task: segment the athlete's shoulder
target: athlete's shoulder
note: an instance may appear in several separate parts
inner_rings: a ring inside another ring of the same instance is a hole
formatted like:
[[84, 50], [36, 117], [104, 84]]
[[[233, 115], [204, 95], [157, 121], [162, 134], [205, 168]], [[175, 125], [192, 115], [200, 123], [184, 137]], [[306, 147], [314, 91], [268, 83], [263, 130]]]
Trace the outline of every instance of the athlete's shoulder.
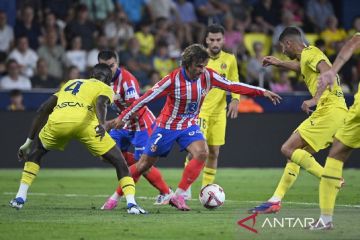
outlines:
[[232, 53], [227, 52], [223, 50], [222, 49], [220, 56], [220, 58], [235, 59], [235, 55]]

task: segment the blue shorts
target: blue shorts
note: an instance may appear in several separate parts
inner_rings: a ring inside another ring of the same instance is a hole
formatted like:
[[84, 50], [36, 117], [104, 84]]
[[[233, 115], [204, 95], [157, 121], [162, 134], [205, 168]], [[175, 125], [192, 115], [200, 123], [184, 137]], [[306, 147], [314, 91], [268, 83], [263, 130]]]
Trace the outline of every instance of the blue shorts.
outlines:
[[205, 139], [198, 125], [194, 125], [184, 130], [170, 130], [158, 127], [153, 131], [145, 148], [144, 153], [145, 154], [152, 157], [166, 157], [169, 153], [173, 146], [175, 141], [179, 144], [181, 151], [185, 150], [191, 143], [201, 140], [205, 140]]
[[135, 160], [139, 160], [141, 155], [143, 154], [145, 147], [149, 138], [147, 130], [137, 131], [131, 131], [123, 129], [111, 129], [109, 133], [110, 135], [115, 141], [117, 145], [121, 150], [122, 151], [128, 151], [129, 148], [132, 144], [134, 147], [134, 156]]

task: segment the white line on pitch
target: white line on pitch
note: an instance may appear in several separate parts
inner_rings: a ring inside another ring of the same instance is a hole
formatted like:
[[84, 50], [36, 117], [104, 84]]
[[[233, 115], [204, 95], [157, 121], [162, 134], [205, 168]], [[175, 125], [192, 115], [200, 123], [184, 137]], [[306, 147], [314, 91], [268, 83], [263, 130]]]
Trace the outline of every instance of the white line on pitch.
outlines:
[[[67, 197], [73, 198], [78, 197], [89, 197], [102, 198], [106, 198], [110, 195], [104, 195], [98, 194], [100, 195], [80, 194], [70, 194], [72, 193], [64, 194], [43, 193], [28, 193], [28, 195], [39, 196], [46, 196]], [[284, 204], [295, 205], [318, 206], [318, 203], [299, 202], [295, 202], [287, 201]], [[248, 203], [252, 203], [257, 204], [263, 202], [261, 201], [248, 201], [230, 200], [226, 199], [226, 201], [231, 202]], [[360, 208], [360, 205], [340, 204], [335, 205], [339, 207]], [[135, 198], [147, 200], [152, 200], [156, 198], [154, 197], [138, 196]], [[3, 192], [3, 195], [16, 195], [16, 193], [14, 192]], [[191, 201], [199, 201], [196, 199], [191, 199]]]

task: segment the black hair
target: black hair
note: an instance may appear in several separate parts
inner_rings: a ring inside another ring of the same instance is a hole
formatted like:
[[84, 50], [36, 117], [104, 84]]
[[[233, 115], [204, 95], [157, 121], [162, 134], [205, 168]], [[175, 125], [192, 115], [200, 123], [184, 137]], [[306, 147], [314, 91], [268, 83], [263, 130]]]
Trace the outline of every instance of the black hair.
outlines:
[[223, 36], [225, 32], [224, 27], [219, 24], [212, 24], [210, 25], [206, 28], [206, 32], [205, 36], [207, 37], [209, 33], [222, 33]]
[[112, 73], [111, 69], [108, 65], [103, 63], [99, 63], [94, 66], [90, 73], [90, 78], [94, 78], [107, 84], [110, 84], [112, 77]]
[[112, 58], [113, 58], [118, 62], [119, 62], [119, 58], [117, 53], [115, 51], [109, 50], [103, 50], [99, 52], [98, 57], [98, 61], [100, 61], [100, 59], [106, 61]]
[[295, 27], [286, 27], [283, 31], [279, 37], [279, 42], [281, 42], [286, 38], [290, 36], [292, 36], [299, 37], [301, 40], [302, 36], [302, 35], [299, 29]]

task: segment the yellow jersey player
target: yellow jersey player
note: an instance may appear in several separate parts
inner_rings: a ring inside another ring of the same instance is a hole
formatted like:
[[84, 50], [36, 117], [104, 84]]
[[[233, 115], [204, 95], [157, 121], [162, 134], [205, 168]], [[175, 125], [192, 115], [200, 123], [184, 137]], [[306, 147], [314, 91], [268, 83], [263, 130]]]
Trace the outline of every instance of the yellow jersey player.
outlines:
[[[22, 208], [26, 201], [27, 197], [27, 191], [37, 175], [39, 171], [42, 157], [50, 150], [63, 150], [70, 140], [75, 139], [79, 141], [85, 145], [93, 155], [100, 156], [116, 168], [119, 184], [122, 188], [127, 201], [127, 211], [131, 214], [142, 214], [146, 212], [135, 203], [135, 185], [120, 151], [116, 146], [114, 141], [105, 130], [105, 122], [107, 109], [107, 105], [113, 101], [113, 92], [109, 85], [112, 77], [112, 70], [105, 64], [97, 64], [92, 71], [90, 79], [81, 79], [69, 80], [58, 92], [53, 95], [40, 107], [31, 127], [27, 140], [20, 148], [18, 154], [19, 159], [25, 159], [25, 164], [18, 192], [15, 198], [10, 201], [10, 206], [18, 209]], [[35, 142], [34, 150], [30, 152], [33, 142]]]
[[[237, 118], [238, 114], [238, 107], [240, 95], [232, 93], [232, 99], [228, 106], [228, 112], [226, 112], [227, 102], [226, 96], [227, 92], [220, 89], [212, 88], [206, 97], [201, 108], [199, 116], [199, 124], [209, 147], [209, 154], [203, 172], [202, 187], [214, 182], [215, 178], [220, 147], [225, 144], [226, 117]], [[222, 76], [234, 82], [239, 82], [239, 78], [236, 57], [232, 54], [227, 53], [222, 50], [224, 43], [224, 28], [220, 25], [214, 24], [207, 27], [205, 40], [210, 58], [206, 67], [213, 69]], [[188, 188], [184, 198], [191, 198], [191, 188]], [[192, 157], [188, 156], [186, 162]]]
[[[323, 174], [320, 181], [319, 191], [320, 189], [319, 199], [321, 214], [318, 222], [310, 226], [310, 230], [328, 230], [333, 228], [333, 220], [332, 218], [337, 194], [341, 185], [342, 173], [343, 165], [350, 155], [353, 149], [360, 148], [360, 92], [359, 89], [355, 96], [354, 102], [346, 116], [344, 125], [336, 132], [334, 141], [326, 161]], [[323, 90], [327, 89], [328, 86], [332, 87], [337, 77], [337, 73], [341, 68], [350, 58], [353, 53], [358, 49], [360, 49], [360, 33], [356, 33], [341, 49], [331, 69], [320, 75], [319, 80], [319, 87]]]
[[[301, 167], [313, 175], [320, 179], [324, 172], [324, 168], [316, 161], [312, 154], [327, 147], [332, 143], [334, 135], [338, 128], [342, 126], [347, 112], [347, 108], [340, 85], [339, 76], [330, 89], [323, 91], [318, 90], [318, 78], [320, 74], [326, 72], [331, 68], [331, 64], [326, 56], [317, 48], [313, 46], [306, 47], [301, 34], [297, 28], [293, 27], [286, 27], [278, 39], [283, 49], [283, 53], [293, 60], [295, 59], [298, 61], [281, 61], [275, 57], [269, 56], [265, 57], [263, 63], [265, 66], [272, 65], [289, 69], [300, 72], [309, 91], [312, 96], [310, 100], [304, 101], [301, 107], [306, 113], [311, 115], [304, 121], [299, 126], [282, 146], [281, 149], [282, 154], [288, 159], [283, 175], [272, 197], [266, 202], [250, 210], [250, 212], [257, 213], [274, 213], [279, 211], [281, 207], [281, 201], [285, 194], [295, 182]], [[313, 106], [316, 106], [316, 111], [311, 111]]]

